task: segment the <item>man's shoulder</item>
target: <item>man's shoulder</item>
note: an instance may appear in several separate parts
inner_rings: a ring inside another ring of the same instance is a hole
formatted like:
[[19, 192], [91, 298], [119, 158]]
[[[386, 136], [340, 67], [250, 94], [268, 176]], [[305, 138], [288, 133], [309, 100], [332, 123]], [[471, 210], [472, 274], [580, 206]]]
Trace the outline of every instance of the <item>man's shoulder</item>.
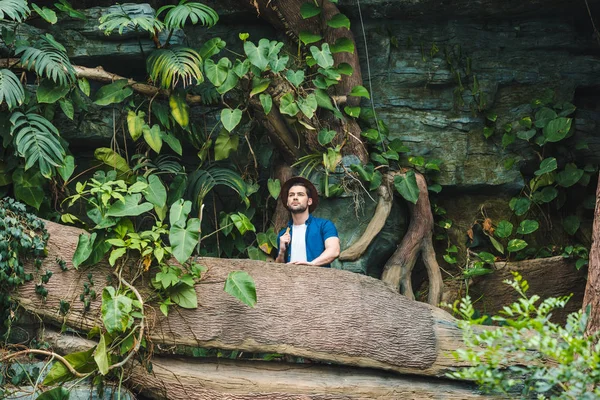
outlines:
[[315, 223], [321, 225], [321, 224], [325, 224], [329, 223], [332, 224], [334, 223], [330, 220], [329, 219], [316, 217], [311, 215], [312, 219], [312, 221], [310, 222]]

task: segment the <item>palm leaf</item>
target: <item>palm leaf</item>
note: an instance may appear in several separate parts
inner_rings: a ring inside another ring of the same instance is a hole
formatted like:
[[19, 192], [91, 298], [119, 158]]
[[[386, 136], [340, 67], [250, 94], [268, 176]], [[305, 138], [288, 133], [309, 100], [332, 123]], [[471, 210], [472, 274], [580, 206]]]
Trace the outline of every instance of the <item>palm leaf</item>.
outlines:
[[12, 125], [11, 130], [11, 134], [14, 138], [14, 144], [20, 156], [26, 160], [25, 171], [37, 163], [43, 176], [48, 178], [53, 175], [53, 171], [52, 167], [58, 167], [64, 163], [65, 151], [58, 139], [59, 132], [53, 124], [42, 116], [31, 112], [25, 114], [20, 112], [16, 112], [11, 115], [10, 121]]
[[14, 73], [7, 69], [2, 69], [0, 72], [0, 104], [4, 101], [6, 101], [9, 110], [23, 103], [25, 96], [24, 90], [18, 78]]
[[195, 79], [197, 84], [203, 82], [203, 76], [200, 67], [202, 61], [200, 55], [193, 49], [182, 47], [175, 47], [167, 49], [159, 49], [152, 52], [147, 61], [147, 69], [151, 79], [165, 89], [175, 87], [181, 79], [184, 86], [192, 84]]
[[157, 16], [161, 14], [165, 10], [169, 9], [165, 17], [164, 22], [167, 28], [172, 29], [183, 29], [188, 18], [193, 25], [199, 23], [205, 26], [210, 27], [214, 26], [218, 21], [218, 15], [214, 9], [203, 4], [195, 2], [188, 3], [188, 0], [181, 0], [177, 6], [169, 5], [161, 7], [158, 11]]
[[61, 44], [57, 42], [51, 34], [47, 34], [42, 36], [32, 47], [28, 46], [22, 46], [17, 48], [16, 53], [17, 55], [22, 53], [20, 61], [22, 66], [29, 70], [33, 70], [39, 75], [51, 79], [62, 86], [67, 86], [75, 81], [75, 71], [69, 60], [65, 49]]
[[189, 175], [188, 194], [195, 199], [201, 204], [208, 193], [216, 186], [225, 186], [237, 192], [244, 203], [248, 206], [249, 200], [246, 194], [247, 190], [246, 183], [238, 173], [230, 169], [214, 166], [204, 170], [198, 170]]
[[151, 34], [162, 31], [165, 25], [152, 14], [148, 14], [145, 5], [131, 4], [126, 5], [113, 6], [118, 7], [118, 11], [103, 15], [99, 20], [100, 24], [99, 29], [104, 31], [106, 35], [110, 35], [114, 30], [118, 30], [120, 36], [123, 32], [140, 30], [149, 32]]
[[0, 21], [6, 20], [5, 16], [8, 18], [18, 22], [21, 22], [27, 18], [31, 12], [29, 8], [26, 0], [0, 0]]

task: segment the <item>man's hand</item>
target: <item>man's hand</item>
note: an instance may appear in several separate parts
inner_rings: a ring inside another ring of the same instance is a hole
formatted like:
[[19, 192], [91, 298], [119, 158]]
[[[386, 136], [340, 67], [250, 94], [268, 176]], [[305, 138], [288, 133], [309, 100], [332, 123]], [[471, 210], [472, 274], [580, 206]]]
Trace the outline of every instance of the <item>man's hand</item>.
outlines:
[[290, 228], [288, 227], [285, 232], [279, 239], [279, 250], [275, 262], [280, 263], [284, 263], [285, 261], [285, 254], [288, 247], [291, 241]]

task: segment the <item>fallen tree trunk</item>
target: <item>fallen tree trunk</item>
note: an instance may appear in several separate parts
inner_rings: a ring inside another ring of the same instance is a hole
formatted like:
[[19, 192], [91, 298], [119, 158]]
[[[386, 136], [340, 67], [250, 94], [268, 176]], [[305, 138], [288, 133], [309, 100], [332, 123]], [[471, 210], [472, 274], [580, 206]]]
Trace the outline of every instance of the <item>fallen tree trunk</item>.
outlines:
[[[276, 352], [335, 363], [388, 370], [411, 374], [441, 376], [458, 365], [450, 351], [462, 347], [462, 336], [454, 318], [444, 311], [423, 303], [411, 301], [380, 281], [369, 277], [339, 270], [276, 264], [247, 260], [213, 259], [204, 258], [197, 260], [209, 268], [203, 282], [196, 286], [200, 306], [193, 310], [174, 308], [166, 318], [150, 306], [146, 309], [149, 339], [152, 343], [208, 347], [256, 352]], [[21, 287], [14, 297], [23, 308], [55, 323], [86, 331], [99, 324], [101, 296], [92, 301], [90, 310], [86, 312], [79, 298], [85, 282], [93, 281], [98, 294], [113, 270], [104, 262], [93, 267], [74, 270], [70, 262], [81, 230], [46, 222], [50, 236], [47, 260], [38, 274], [51, 270], [54, 275], [45, 286], [49, 293], [45, 302], [35, 293], [36, 279]], [[256, 308], [249, 308], [221, 290], [226, 277], [231, 270], [246, 270], [256, 281], [258, 301]], [[64, 316], [59, 313], [61, 300], [69, 302], [71, 310]], [[63, 273], [58, 266], [58, 259], [65, 260], [69, 269]], [[27, 265], [28, 271], [36, 271], [34, 265]]]

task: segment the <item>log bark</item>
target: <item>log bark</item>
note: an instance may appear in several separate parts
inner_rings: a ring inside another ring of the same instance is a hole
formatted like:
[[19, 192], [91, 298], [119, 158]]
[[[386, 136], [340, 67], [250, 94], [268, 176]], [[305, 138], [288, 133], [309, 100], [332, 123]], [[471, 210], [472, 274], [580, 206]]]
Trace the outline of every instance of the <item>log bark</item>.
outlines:
[[583, 304], [584, 311], [589, 305], [590, 309], [590, 314], [586, 332], [591, 335], [600, 329], [600, 175], [596, 192], [596, 203], [594, 215], [592, 238], [592, 243], [589, 255], [589, 260], [588, 275]]
[[[197, 261], [209, 268], [202, 283], [196, 286], [200, 306], [193, 310], [174, 308], [166, 318], [150, 305], [147, 309], [148, 338], [152, 343], [208, 347], [256, 352], [277, 352], [334, 363], [387, 370], [418, 375], [441, 376], [458, 365], [450, 351], [463, 347], [461, 332], [454, 318], [444, 311], [423, 303], [411, 301], [380, 281], [366, 276], [338, 270], [267, 263], [257, 261], [203, 258]], [[65, 324], [85, 332], [100, 323], [100, 296], [91, 303], [91, 310], [86, 312], [79, 297], [90, 274], [99, 295], [113, 269], [104, 262], [89, 268], [72, 269], [71, 261], [81, 230], [46, 222], [50, 235], [47, 260], [39, 272], [30, 264], [26, 268], [38, 275], [50, 269], [54, 274], [45, 286], [50, 293], [45, 301], [35, 294], [37, 278], [21, 287], [13, 296], [23, 308], [59, 325]], [[255, 280], [258, 299], [257, 308], [249, 308], [223, 291], [223, 284], [228, 273], [233, 270], [246, 270]], [[61, 300], [69, 301], [71, 309], [64, 317], [59, 313]], [[69, 269], [62, 273], [55, 259], [65, 260]]]

